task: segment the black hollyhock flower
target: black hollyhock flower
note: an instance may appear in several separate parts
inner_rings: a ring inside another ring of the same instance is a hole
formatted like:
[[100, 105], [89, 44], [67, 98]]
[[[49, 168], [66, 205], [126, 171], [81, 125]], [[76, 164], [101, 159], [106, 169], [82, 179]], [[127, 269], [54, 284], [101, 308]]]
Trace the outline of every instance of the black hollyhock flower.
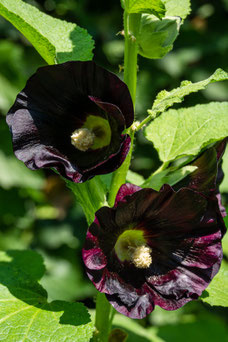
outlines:
[[225, 137], [225, 139], [216, 144], [213, 148], [208, 149], [192, 162], [191, 165], [198, 167], [194, 172], [190, 174], [172, 187], [177, 190], [183, 187], [187, 187], [202, 193], [209, 198], [216, 196], [218, 200], [220, 210], [223, 217], [227, 215], [224, 207], [221, 201], [221, 195], [219, 191], [219, 187], [224, 177], [224, 173], [222, 169], [222, 157], [225, 151], [227, 140]]
[[83, 182], [97, 175], [112, 172], [122, 164], [129, 150], [130, 144], [130, 136], [122, 134], [123, 130], [131, 125], [133, 121], [133, 106], [128, 88], [117, 76], [91, 62], [68, 62], [63, 64], [43, 67], [39, 69], [28, 81], [25, 87], [18, 95], [14, 104], [8, 113], [7, 121], [12, 134], [14, 151], [17, 158], [25, 163], [27, 167], [33, 170], [48, 167], [56, 169], [62, 176], [75, 182]]
[[[217, 173], [217, 151], [213, 148], [204, 153], [197, 161], [199, 168], [183, 187], [174, 189], [168, 185], [164, 185], [159, 192], [152, 189], [143, 189], [131, 184], [126, 184], [121, 187], [117, 195], [114, 208], [104, 207], [97, 211], [94, 223], [89, 227], [83, 252], [83, 258], [88, 276], [99, 291], [105, 293], [107, 298], [117, 311], [132, 318], [143, 318], [153, 310], [156, 304], [167, 310], [174, 310], [179, 308], [190, 301], [198, 298], [219, 270], [222, 257], [221, 239], [225, 231], [225, 227], [215, 193], [215, 185]], [[209, 162], [209, 157], [213, 159], [213, 163], [207, 168], [205, 167], [205, 163]]]

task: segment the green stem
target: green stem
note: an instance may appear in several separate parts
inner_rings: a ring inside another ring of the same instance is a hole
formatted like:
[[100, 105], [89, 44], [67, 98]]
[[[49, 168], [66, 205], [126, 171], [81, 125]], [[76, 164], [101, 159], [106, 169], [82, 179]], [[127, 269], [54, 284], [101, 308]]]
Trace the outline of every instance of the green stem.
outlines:
[[143, 129], [143, 126], [150, 122], [150, 121], [154, 119], [154, 116], [150, 115], [146, 117], [137, 127], [137, 131], [139, 131], [142, 127]]
[[150, 182], [153, 177], [157, 174], [163, 171], [168, 167], [169, 163], [170, 162], [163, 162], [159, 168], [153, 173], [149, 176], [143, 184], [142, 187], [146, 187], [150, 186]]
[[141, 14], [128, 14], [126, 11], [124, 14], [124, 24], [125, 44], [124, 67], [124, 81], [127, 85], [129, 89], [132, 99], [134, 106], [135, 106], [136, 93], [137, 77], [137, 63], [138, 47], [137, 38], [140, 26], [141, 18]]
[[[124, 80], [128, 87], [131, 95], [134, 107], [135, 107], [137, 76], [137, 58], [138, 50], [137, 37], [139, 30], [141, 18], [140, 14], [129, 14], [125, 12], [124, 15], [125, 48], [124, 67]], [[115, 312], [107, 300], [105, 294], [101, 293], [97, 293], [96, 310], [96, 317], [95, 321], [96, 331], [94, 338], [95, 342], [107, 342], [109, 333], [111, 329], [112, 320]], [[130, 164], [133, 147], [134, 132], [130, 127], [127, 132], [131, 138], [131, 147], [127, 157], [121, 167], [113, 174], [109, 197], [109, 205], [113, 207], [116, 195], [121, 185], [126, 182], [126, 177]]]
[[154, 176], [159, 173], [163, 171], [168, 167], [169, 163], [170, 162], [163, 162], [159, 168], [151, 175], [151, 177]]
[[[139, 31], [141, 18], [141, 14], [128, 14], [126, 11], [124, 14], [124, 22], [125, 44], [124, 67], [124, 81], [127, 85], [129, 89], [132, 99], [135, 108], [136, 91], [137, 79], [137, 61], [138, 49], [137, 36]], [[114, 205], [116, 195], [121, 185], [125, 183], [128, 170], [130, 165], [133, 148], [134, 132], [130, 127], [127, 131], [131, 138], [131, 147], [127, 157], [122, 165], [118, 170], [113, 173], [111, 188], [108, 201], [110, 206]]]
[[108, 338], [111, 328], [112, 322], [114, 315], [114, 310], [106, 298], [105, 294], [103, 293], [98, 292], [97, 294], [96, 303], [96, 316], [95, 321], [96, 331], [94, 335], [94, 342], [108, 342]]

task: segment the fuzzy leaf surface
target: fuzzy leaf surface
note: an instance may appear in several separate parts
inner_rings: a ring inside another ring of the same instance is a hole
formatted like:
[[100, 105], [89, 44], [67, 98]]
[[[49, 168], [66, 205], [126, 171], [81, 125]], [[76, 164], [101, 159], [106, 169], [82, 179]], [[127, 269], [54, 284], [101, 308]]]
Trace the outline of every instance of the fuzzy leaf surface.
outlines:
[[228, 307], [228, 267], [227, 263], [223, 262], [221, 267], [218, 273], [214, 278], [208, 287], [203, 293], [201, 297], [201, 300], [213, 306], [221, 306]]
[[176, 110], [169, 110], [155, 120], [146, 128], [145, 133], [147, 139], [151, 141], [158, 152], [160, 159], [164, 162], [172, 161], [182, 156], [191, 155], [196, 156], [203, 147], [220, 140], [228, 136], [228, 102], [213, 102], [208, 104], [197, 105], [193, 107]]
[[93, 40], [86, 30], [81, 28], [75, 24], [54, 18], [40, 11], [35, 7], [20, 0], [0, 0], [0, 13], [3, 17], [14, 25], [31, 43], [48, 64], [61, 63], [71, 60], [78, 60], [82, 61], [91, 60], [93, 56], [92, 52], [94, 45]]
[[172, 0], [165, 0], [164, 3], [165, 3], [166, 11], [166, 16], [179, 16], [182, 20], [186, 18], [190, 13], [191, 11], [191, 4], [190, 0], [184, 0], [180, 1]]
[[159, 18], [162, 18], [165, 14], [165, 7], [164, 3], [160, 0], [125, 0], [125, 10], [129, 13], [148, 13], [153, 14]]
[[36, 342], [45, 342], [56, 341], [54, 342], [71, 341], [88, 342], [92, 336], [93, 328], [87, 309], [80, 303], [70, 303], [62, 301], [54, 301], [50, 303], [47, 300], [47, 293], [38, 282], [45, 270], [41, 256], [32, 251], [10, 251], [6, 252], [0, 252], [0, 341], [5, 342], [9, 342], [22, 341], [27, 342], [31, 341]]
[[180, 26], [180, 17], [165, 17], [161, 20], [157, 19], [154, 15], [145, 14], [142, 15], [140, 31], [138, 38], [139, 50], [139, 54], [146, 58], [155, 59], [164, 57], [173, 47], [173, 44], [178, 35]]
[[192, 93], [197, 92], [200, 90], [205, 89], [205, 87], [211, 83], [221, 81], [228, 80], [228, 73], [221, 69], [217, 69], [210, 77], [202, 81], [194, 83], [190, 81], [183, 81], [179, 87], [169, 92], [163, 89], [157, 96], [154, 102], [151, 110], [148, 110], [148, 114], [152, 115], [152, 118], [156, 118], [159, 114], [165, 111], [175, 103], [180, 103], [183, 101], [184, 97]]

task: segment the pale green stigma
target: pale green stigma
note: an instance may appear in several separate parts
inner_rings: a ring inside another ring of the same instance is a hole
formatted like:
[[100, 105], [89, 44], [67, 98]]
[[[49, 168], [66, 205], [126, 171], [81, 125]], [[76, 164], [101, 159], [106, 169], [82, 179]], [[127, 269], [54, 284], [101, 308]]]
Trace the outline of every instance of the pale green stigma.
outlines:
[[117, 240], [114, 248], [118, 258], [122, 261], [126, 260], [131, 262], [138, 268], [147, 268], [151, 265], [152, 261], [152, 257], [151, 255], [152, 249], [147, 246], [145, 238], [142, 230], [130, 229], [122, 233]]

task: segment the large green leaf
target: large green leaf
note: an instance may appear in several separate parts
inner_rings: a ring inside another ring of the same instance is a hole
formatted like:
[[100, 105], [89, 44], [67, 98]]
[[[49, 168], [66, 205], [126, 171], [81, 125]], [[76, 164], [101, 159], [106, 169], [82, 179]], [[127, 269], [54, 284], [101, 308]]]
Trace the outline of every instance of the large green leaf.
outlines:
[[170, 110], [164, 113], [150, 124], [146, 129], [145, 132], [147, 139], [153, 143], [159, 154], [160, 159], [164, 162], [168, 162], [185, 155], [197, 155], [201, 149], [209, 144], [222, 139], [228, 135], [228, 102], [211, 102], [213, 103], [198, 105], [193, 107], [176, 110]]
[[202, 297], [201, 295], [201, 300], [208, 303], [209, 304], [215, 306], [223, 306], [228, 307], [228, 264], [224, 262], [223, 261], [221, 268], [208, 287], [203, 293]]
[[148, 13], [153, 14], [159, 18], [162, 18], [165, 14], [165, 7], [164, 3], [160, 0], [125, 0], [124, 4], [125, 8], [125, 10], [129, 13]]
[[43, 13], [36, 8], [20, 0], [0, 0], [0, 14], [9, 21], [29, 40], [46, 62], [50, 64], [61, 63], [71, 60], [78, 60], [83, 61], [92, 59], [92, 52], [94, 45], [91, 37], [86, 30], [81, 28], [75, 24], [58, 19], [52, 17]]
[[179, 1], [173, 0], [163, 0], [165, 4], [166, 10], [166, 16], [179, 16], [182, 20], [186, 18], [189, 13], [190, 15], [191, 9], [191, 4], [190, 0], [183, 0]]
[[139, 49], [139, 53], [144, 57], [152, 59], [162, 58], [173, 48], [173, 44], [179, 32], [180, 24], [180, 17], [166, 17], [161, 20], [157, 19], [154, 15], [145, 14], [142, 16], [140, 30], [138, 38]]
[[54, 301], [48, 304], [46, 291], [41, 287], [37, 281], [43, 275], [44, 267], [41, 257], [36, 253], [32, 251], [10, 251], [6, 253], [0, 251], [0, 340], [3, 342], [28, 341], [39, 342], [48, 342], [53, 341], [57, 342], [68, 341], [88, 342], [92, 336], [93, 330], [93, 326], [86, 308], [80, 303], [70, 303], [62, 301]]
[[217, 69], [210, 77], [202, 81], [195, 83], [190, 82], [192, 81], [183, 81], [179, 87], [169, 92], [165, 90], [161, 91], [157, 96], [154, 102], [151, 110], [148, 110], [148, 112], [153, 118], [157, 117], [159, 113], [164, 112], [167, 108], [171, 107], [175, 103], [179, 103], [183, 101], [184, 97], [194, 92], [198, 92], [200, 90], [205, 89], [205, 87], [211, 83], [221, 81], [228, 80], [228, 73], [221, 69]]

